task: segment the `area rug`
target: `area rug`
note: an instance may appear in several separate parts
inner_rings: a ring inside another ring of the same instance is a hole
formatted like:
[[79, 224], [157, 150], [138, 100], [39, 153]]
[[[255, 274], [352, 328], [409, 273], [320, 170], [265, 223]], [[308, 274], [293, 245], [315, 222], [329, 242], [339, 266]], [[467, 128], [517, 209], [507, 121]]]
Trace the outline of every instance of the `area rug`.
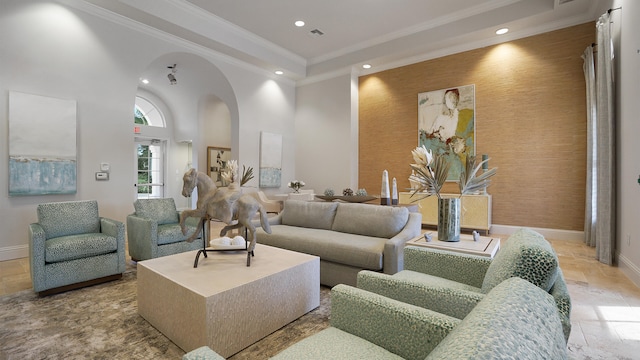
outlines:
[[[181, 359], [184, 352], [145, 320], [137, 312], [135, 266], [128, 265], [122, 279], [102, 284], [41, 298], [29, 290], [0, 297], [0, 360], [26, 359]], [[321, 287], [321, 306], [229, 359], [266, 359], [301, 339], [328, 327], [330, 289]]]

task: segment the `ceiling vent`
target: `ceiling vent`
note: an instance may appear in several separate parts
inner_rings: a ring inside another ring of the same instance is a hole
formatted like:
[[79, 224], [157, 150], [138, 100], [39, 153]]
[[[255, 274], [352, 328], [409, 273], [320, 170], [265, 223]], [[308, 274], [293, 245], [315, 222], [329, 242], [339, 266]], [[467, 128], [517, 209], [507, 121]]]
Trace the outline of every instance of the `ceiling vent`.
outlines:
[[324, 32], [318, 29], [314, 29], [309, 32], [309, 34], [313, 37], [319, 37], [325, 34], [324, 33]]

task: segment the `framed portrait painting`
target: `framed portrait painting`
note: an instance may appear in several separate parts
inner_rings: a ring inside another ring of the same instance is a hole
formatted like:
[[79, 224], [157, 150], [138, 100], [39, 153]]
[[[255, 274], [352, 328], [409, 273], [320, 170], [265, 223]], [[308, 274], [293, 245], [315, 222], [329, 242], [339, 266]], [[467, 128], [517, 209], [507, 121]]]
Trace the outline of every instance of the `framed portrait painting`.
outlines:
[[444, 156], [451, 165], [447, 181], [458, 181], [467, 157], [475, 154], [475, 85], [470, 85], [418, 93], [418, 146], [424, 145], [427, 149], [440, 156]]
[[231, 149], [223, 147], [213, 147], [209, 146], [207, 149], [207, 173], [219, 188], [220, 187], [229, 185], [222, 178], [221, 174], [227, 163], [231, 158]]

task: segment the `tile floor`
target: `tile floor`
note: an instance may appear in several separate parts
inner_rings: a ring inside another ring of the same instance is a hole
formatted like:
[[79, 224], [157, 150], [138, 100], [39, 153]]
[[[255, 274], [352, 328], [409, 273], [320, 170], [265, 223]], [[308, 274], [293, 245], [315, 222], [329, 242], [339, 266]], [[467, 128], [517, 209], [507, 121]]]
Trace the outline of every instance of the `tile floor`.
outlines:
[[[569, 349], [574, 353], [579, 353], [582, 347], [602, 353], [602, 357], [586, 356], [577, 358], [592, 359], [640, 359], [640, 288], [635, 285], [616, 267], [607, 266], [594, 260], [595, 250], [578, 241], [558, 241], [550, 240], [559, 257], [561, 267], [567, 281], [572, 300], [572, 330]], [[0, 262], [0, 296], [24, 290], [31, 289], [28, 258], [23, 258]]]

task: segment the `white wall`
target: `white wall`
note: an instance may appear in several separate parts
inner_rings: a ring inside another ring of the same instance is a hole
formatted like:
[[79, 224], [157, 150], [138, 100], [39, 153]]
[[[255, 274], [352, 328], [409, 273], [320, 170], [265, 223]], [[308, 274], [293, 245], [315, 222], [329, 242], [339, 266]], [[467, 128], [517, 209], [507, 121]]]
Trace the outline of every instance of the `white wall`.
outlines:
[[[295, 87], [291, 82], [274, 80], [271, 76], [247, 65], [234, 63], [212, 52], [134, 29], [136, 25], [122, 24], [50, 1], [22, 0], [3, 0], [0, 4], [0, 91], [4, 101], [0, 101], [0, 168], [0, 229], [0, 260], [26, 256], [28, 252], [28, 224], [36, 221], [36, 204], [44, 202], [91, 199], [98, 200], [101, 215], [124, 221], [133, 210], [134, 190], [133, 123], [132, 112], [140, 74], [157, 59], [170, 60], [171, 54], [191, 54], [193, 64], [210, 63], [209, 74], [219, 81], [208, 81], [205, 94], [180, 102], [184, 106], [191, 103], [192, 111], [175, 105], [171, 110], [174, 120], [174, 138], [170, 141], [176, 149], [170, 156], [176, 169], [183, 170], [182, 162], [186, 161], [186, 144], [178, 145], [178, 140], [199, 133], [198, 103], [204, 96], [215, 95], [229, 105], [230, 116], [233, 120], [231, 144], [242, 162], [257, 169], [259, 150], [259, 131], [264, 130], [283, 133], [286, 139], [285, 148], [293, 148], [293, 130]], [[8, 107], [9, 90], [77, 101], [78, 166], [77, 195], [8, 197]], [[109, 162], [111, 166], [110, 180], [99, 182], [93, 178], [101, 162]], [[290, 152], [284, 154], [287, 176], [295, 172], [294, 154]], [[179, 93], [173, 96], [158, 94], [172, 107], [172, 99], [182, 97]], [[194, 138], [194, 153], [198, 153], [197, 145]], [[168, 184], [174, 188], [179, 185], [173, 181]]]
[[613, 8], [622, 6], [621, 14], [622, 18], [621, 24], [622, 28], [620, 52], [620, 58], [616, 65], [619, 70], [616, 77], [619, 81], [618, 91], [620, 108], [618, 113], [619, 125], [618, 129], [619, 139], [618, 149], [620, 153], [618, 163], [618, 204], [617, 208], [618, 224], [617, 248], [619, 252], [619, 267], [640, 287], [640, 229], [638, 225], [640, 210], [640, 184], [638, 183], [640, 175], [640, 140], [640, 121], [638, 117], [640, 113], [640, 45], [640, 24], [637, 20], [640, 16], [640, 2], [633, 0], [617, 0]]
[[[354, 106], [352, 100], [352, 78], [349, 74], [297, 87], [295, 125], [296, 147], [296, 173], [290, 178], [283, 178], [283, 182], [287, 183], [295, 179], [304, 181], [307, 189], [313, 189], [316, 193], [321, 194], [328, 188], [334, 189], [335, 193], [341, 195], [343, 189], [350, 187], [355, 191], [358, 185], [357, 172], [357, 108], [353, 112]], [[354, 101], [357, 107], [357, 98]]]

